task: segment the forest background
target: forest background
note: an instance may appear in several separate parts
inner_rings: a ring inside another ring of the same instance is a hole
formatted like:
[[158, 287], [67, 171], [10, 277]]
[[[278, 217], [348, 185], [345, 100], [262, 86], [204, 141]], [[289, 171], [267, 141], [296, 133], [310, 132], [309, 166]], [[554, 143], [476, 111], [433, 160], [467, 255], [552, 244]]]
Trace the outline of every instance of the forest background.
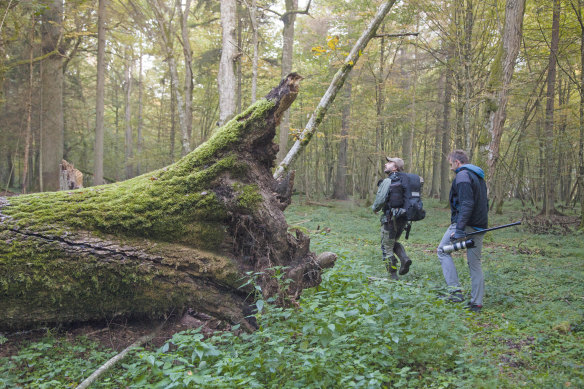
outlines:
[[[126, 179], [172, 163], [206, 140], [214, 129], [273, 87], [282, 76], [293, 70], [304, 76], [300, 95], [281, 125], [279, 139], [281, 159], [302, 130], [334, 74], [380, 4], [375, 1], [285, 1], [157, 1], [8, 1], [2, 1], [0, 24], [0, 79], [1, 85], [0, 188], [18, 193], [58, 189], [58, 165], [63, 158], [83, 172], [85, 186]], [[486, 170], [492, 206], [500, 213], [505, 199], [516, 198], [536, 206], [549, 217], [560, 207], [573, 207], [583, 200], [584, 88], [584, 35], [581, 0], [555, 1], [545, 4], [517, 1], [418, 1], [397, 2], [361, 56], [315, 136], [295, 164], [297, 190], [312, 199], [333, 198], [371, 201], [385, 155], [400, 156], [406, 161], [406, 169], [425, 177], [425, 194], [446, 201], [450, 180], [446, 154], [453, 148], [467, 149], [473, 162]]]

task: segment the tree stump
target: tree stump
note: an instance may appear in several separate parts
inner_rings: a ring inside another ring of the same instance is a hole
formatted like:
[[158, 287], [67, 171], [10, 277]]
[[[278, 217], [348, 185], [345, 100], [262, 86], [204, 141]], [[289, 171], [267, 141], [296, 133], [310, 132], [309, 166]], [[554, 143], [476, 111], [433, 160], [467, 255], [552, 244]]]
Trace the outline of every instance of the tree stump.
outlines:
[[[290, 199], [292, 179], [283, 184], [274, 180], [271, 173], [278, 147], [272, 141], [280, 118], [298, 93], [298, 80], [290, 74], [265, 98], [258, 101], [215, 132], [208, 141], [174, 164], [123, 182], [75, 190], [32, 194], [0, 199], [0, 329], [14, 330], [63, 323], [109, 320], [118, 317], [154, 319], [189, 308], [252, 329], [254, 321], [246, 319], [255, 309], [254, 299], [278, 296], [280, 302], [293, 302], [303, 289], [318, 285], [323, 268], [333, 266], [337, 255], [325, 252], [318, 257], [309, 250], [309, 238], [300, 232], [290, 233], [283, 212]], [[283, 288], [273, 274], [280, 271], [293, 280], [288, 288]], [[255, 282], [246, 282], [255, 274]]]

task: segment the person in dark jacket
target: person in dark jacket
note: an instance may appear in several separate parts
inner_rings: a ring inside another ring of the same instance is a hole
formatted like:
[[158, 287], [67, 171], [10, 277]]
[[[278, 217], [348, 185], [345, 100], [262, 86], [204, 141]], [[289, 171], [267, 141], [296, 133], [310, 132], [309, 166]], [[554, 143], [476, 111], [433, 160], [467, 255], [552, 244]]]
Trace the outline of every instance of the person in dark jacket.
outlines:
[[[449, 199], [451, 211], [451, 224], [445, 233], [438, 247], [437, 252], [445, 279], [450, 293], [449, 299], [454, 302], [464, 302], [456, 268], [450, 254], [443, 251], [443, 247], [461, 239], [465, 238], [465, 233], [475, 232], [487, 228], [488, 224], [488, 204], [486, 184], [484, 178], [484, 172], [480, 167], [470, 164], [468, 156], [464, 150], [454, 150], [448, 156], [451, 169], [456, 175], [452, 183]], [[471, 282], [471, 296], [468, 306], [472, 311], [479, 312], [482, 308], [484, 292], [484, 277], [481, 264], [481, 253], [484, 234], [473, 235], [474, 247], [466, 250]]]

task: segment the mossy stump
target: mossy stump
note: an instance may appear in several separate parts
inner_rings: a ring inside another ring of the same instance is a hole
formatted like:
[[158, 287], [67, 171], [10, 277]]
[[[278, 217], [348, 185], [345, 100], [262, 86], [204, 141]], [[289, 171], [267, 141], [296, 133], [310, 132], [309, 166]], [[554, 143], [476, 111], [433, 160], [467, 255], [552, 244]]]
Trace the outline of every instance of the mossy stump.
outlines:
[[[279, 296], [279, 301], [293, 301], [304, 288], [318, 285], [323, 268], [333, 266], [336, 255], [325, 252], [317, 258], [309, 249], [309, 238], [301, 233], [289, 234], [283, 210], [289, 203], [293, 178], [287, 182], [275, 182], [271, 172], [278, 148], [272, 141], [281, 116], [294, 99], [297, 92], [291, 88], [276, 94], [272, 92], [216, 131], [208, 141], [174, 164], [123, 182], [69, 191], [39, 193], [0, 199], [0, 329], [13, 330], [67, 323], [108, 320], [118, 317], [154, 319], [191, 309], [252, 329], [248, 316], [253, 312], [255, 289], [252, 282], [241, 288], [251, 273], [263, 273], [256, 279], [264, 298]], [[294, 280], [284, 292], [270, 274], [283, 267], [286, 277]]]

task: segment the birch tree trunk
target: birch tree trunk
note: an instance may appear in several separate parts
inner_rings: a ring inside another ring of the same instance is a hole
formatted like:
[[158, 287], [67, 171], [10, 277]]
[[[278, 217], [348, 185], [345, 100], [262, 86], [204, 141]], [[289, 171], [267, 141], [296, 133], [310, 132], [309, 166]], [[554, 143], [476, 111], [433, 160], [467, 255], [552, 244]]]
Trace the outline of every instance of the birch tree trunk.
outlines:
[[330, 105], [334, 100], [338, 92], [343, 85], [348, 75], [357, 61], [361, 53], [365, 48], [370, 40], [375, 34], [378, 28], [396, 0], [391, 0], [382, 4], [379, 8], [375, 16], [361, 36], [355, 44], [346, 58], [342, 67], [337, 72], [304, 129], [299, 138], [279, 165], [274, 174], [274, 178], [279, 179], [287, 171], [297, 158], [300, 151], [304, 149], [318, 128], [327, 112]]
[[237, 51], [237, 45], [236, 28], [237, 24], [236, 15], [236, 0], [220, 0], [221, 8], [222, 46], [218, 80], [219, 100], [219, 126], [224, 124], [236, 113], [236, 85], [235, 62]]

